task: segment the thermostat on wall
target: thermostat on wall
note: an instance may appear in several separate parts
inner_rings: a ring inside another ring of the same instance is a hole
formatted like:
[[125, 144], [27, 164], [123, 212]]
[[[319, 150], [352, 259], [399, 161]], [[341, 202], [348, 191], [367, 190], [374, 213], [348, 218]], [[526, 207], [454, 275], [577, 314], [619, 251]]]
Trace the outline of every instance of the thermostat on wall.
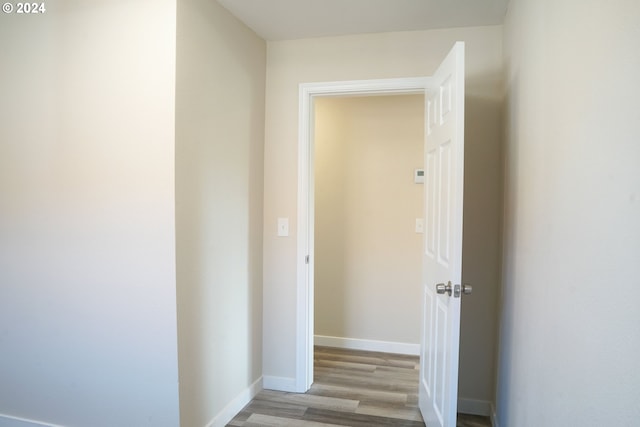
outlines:
[[417, 184], [423, 184], [424, 182], [424, 170], [422, 169], [415, 169], [414, 172], [414, 182]]

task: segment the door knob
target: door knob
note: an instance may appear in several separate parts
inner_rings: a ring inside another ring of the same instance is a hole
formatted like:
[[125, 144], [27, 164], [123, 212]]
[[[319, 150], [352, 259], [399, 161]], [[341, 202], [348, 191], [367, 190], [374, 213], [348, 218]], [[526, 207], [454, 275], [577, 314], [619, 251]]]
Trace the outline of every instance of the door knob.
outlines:
[[469, 296], [472, 292], [472, 285], [468, 284], [458, 285], [452, 286], [451, 281], [449, 281], [446, 285], [443, 283], [436, 284], [436, 290], [438, 294], [443, 294], [447, 293], [449, 297], [453, 294], [455, 298], [459, 298], [462, 293]]
[[436, 285], [436, 290], [438, 294], [443, 294], [447, 293], [450, 297], [451, 296], [452, 290], [452, 286], [450, 281], [445, 285], [444, 283], [440, 283]]

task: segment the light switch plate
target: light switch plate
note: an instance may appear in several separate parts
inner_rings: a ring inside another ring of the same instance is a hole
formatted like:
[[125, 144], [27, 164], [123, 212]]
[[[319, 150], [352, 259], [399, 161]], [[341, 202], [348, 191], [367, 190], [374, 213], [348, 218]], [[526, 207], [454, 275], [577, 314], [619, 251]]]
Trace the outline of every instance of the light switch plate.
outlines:
[[277, 235], [280, 237], [285, 237], [289, 235], [289, 222], [288, 218], [278, 218], [277, 227]]
[[415, 225], [415, 232], [418, 233], [423, 233], [424, 231], [424, 222], [422, 218], [416, 218]]

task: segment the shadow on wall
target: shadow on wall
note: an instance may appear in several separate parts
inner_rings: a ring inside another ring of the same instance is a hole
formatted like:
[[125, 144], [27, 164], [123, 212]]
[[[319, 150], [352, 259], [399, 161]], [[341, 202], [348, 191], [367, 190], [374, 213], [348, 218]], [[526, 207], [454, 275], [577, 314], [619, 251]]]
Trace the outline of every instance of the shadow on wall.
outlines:
[[514, 276], [514, 267], [516, 263], [512, 261], [511, 253], [504, 249], [516, 247], [517, 236], [511, 231], [519, 229], [516, 222], [518, 217], [512, 213], [517, 205], [517, 193], [511, 189], [517, 188], [519, 175], [515, 172], [519, 166], [513, 161], [518, 159], [518, 144], [507, 144], [509, 140], [513, 141], [517, 139], [512, 130], [519, 128], [517, 121], [521, 114], [517, 113], [510, 117], [505, 114], [510, 111], [514, 111], [512, 105], [519, 106], [519, 95], [517, 91], [519, 78], [517, 73], [514, 73], [506, 86], [504, 106], [504, 132], [502, 144], [503, 179], [503, 186], [504, 199], [503, 204], [503, 230], [505, 231], [501, 237], [501, 255], [503, 259], [503, 264], [501, 272], [501, 287], [498, 302], [498, 322], [499, 327], [498, 346], [496, 350], [496, 378], [500, 378], [501, 388], [496, 383], [496, 407], [500, 401], [501, 419], [509, 419], [509, 402], [511, 378], [511, 373], [514, 366], [513, 346], [504, 340], [500, 346], [500, 340], [508, 339], [513, 336], [513, 321], [515, 314], [515, 295], [517, 291], [513, 286], [506, 286], [507, 279]]
[[500, 288], [501, 227], [502, 215], [502, 166], [501, 153], [503, 101], [498, 91], [501, 75], [496, 74], [473, 77], [467, 80], [465, 102], [465, 171], [462, 278], [464, 283], [473, 284], [473, 294], [462, 299], [460, 347], [459, 397], [492, 402], [495, 395], [495, 375], [498, 329], [498, 303]]

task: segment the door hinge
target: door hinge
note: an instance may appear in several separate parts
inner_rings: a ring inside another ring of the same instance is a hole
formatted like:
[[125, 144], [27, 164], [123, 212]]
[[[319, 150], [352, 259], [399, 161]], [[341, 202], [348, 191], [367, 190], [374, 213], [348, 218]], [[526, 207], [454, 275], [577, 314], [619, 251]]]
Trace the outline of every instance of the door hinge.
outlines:
[[309, 255], [306, 255], [305, 258], [305, 264], [309, 264]]

